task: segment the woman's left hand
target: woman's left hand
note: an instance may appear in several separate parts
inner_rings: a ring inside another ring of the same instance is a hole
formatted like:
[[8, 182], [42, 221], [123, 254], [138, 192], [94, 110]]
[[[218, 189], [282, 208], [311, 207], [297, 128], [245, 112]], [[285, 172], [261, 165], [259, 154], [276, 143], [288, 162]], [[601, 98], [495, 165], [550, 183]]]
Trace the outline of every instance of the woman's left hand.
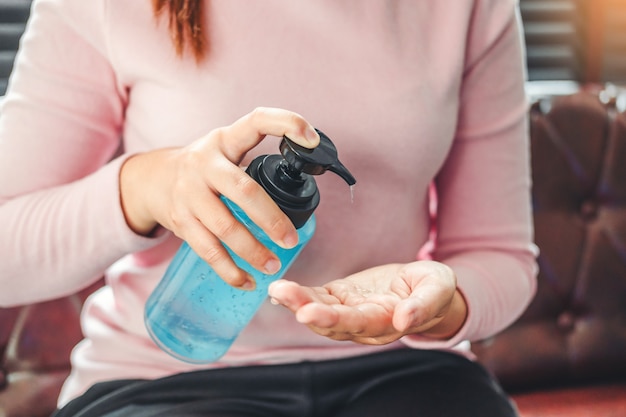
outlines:
[[358, 343], [376, 345], [391, 343], [408, 334], [419, 334], [436, 339], [450, 338], [463, 326], [467, 313], [467, 307], [463, 298], [456, 288], [456, 278], [453, 271], [445, 265], [435, 261], [418, 261], [407, 264], [389, 264], [368, 269], [339, 280], [332, 281], [321, 287], [304, 287], [293, 281], [279, 280], [271, 284], [269, 293], [273, 303], [285, 306], [295, 314], [297, 320], [319, 334], [335, 340], [350, 340]]

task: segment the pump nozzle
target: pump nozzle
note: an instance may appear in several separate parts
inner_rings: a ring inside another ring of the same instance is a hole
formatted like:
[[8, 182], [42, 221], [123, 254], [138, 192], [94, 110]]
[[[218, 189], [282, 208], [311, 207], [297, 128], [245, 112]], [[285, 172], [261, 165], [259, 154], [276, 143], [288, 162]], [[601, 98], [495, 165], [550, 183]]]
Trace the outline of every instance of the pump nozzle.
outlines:
[[315, 149], [309, 149], [301, 146], [284, 136], [279, 148], [282, 155], [262, 155], [254, 159], [246, 170], [268, 193], [281, 209], [289, 217], [297, 229], [305, 224], [319, 203], [319, 193], [313, 175], [320, 175], [327, 171], [334, 172], [342, 178], [350, 185], [356, 184], [356, 180], [348, 170], [338, 159], [336, 148], [329, 138], [321, 131], [317, 130], [320, 137], [320, 143]]
[[338, 175], [342, 178], [350, 185], [354, 185], [356, 180], [344, 165], [339, 161], [337, 150], [331, 140], [320, 130], [316, 129], [320, 137], [320, 144], [315, 148], [311, 149], [300, 146], [285, 136], [280, 145], [280, 150], [283, 157], [287, 162], [295, 171], [313, 175], [318, 175], [322, 174], [328, 170]]

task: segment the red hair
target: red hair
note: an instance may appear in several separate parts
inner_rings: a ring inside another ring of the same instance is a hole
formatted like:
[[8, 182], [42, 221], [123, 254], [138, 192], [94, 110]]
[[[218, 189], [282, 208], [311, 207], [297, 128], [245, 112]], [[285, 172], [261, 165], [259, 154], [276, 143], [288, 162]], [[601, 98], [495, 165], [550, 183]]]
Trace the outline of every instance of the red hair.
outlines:
[[204, 0], [151, 0], [156, 18], [166, 14], [170, 33], [174, 47], [178, 56], [183, 56], [187, 48], [191, 49], [193, 55], [197, 61], [201, 61], [204, 57], [207, 51], [207, 40], [205, 36], [204, 19], [203, 11], [204, 7]]

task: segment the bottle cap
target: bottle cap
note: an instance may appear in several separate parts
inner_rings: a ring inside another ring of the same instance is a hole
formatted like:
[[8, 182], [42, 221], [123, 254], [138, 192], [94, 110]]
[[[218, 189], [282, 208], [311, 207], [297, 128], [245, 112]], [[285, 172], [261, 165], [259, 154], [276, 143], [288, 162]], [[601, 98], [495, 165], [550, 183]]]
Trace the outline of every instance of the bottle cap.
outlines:
[[312, 149], [302, 147], [284, 136], [279, 146], [280, 155], [263, 155], [254, 159], [246, 171], [262, 186], [291, 220], [296, 228], [303, 226], [313, 213], [319, 203], [319, 192], [315, 181], [312, 176], [324, 174], [328, 170], [338, 175], [350, 185], [354, 185], [356, 180], [345, 166], [339, 161], [336, 147], [324, 133], [316, 129], [320, 137], [320, 142], [318, 146]]

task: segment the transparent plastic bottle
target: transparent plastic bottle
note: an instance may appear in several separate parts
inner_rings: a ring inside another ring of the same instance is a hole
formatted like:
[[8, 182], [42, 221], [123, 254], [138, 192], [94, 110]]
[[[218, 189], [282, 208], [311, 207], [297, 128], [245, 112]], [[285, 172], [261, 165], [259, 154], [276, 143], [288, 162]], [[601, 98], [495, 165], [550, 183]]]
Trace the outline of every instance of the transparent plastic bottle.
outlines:
[[319, 146], [313, 150], [301, 147], [284, 137], [280, 147], [281, 155], [262, 155], [253, 161], [247, 171], [268, 193], [293, 222], [299, 237], [298, 245], [291, 249], [284, 249], [277, 245], [233, 202], [223, 197], [223, 201], [237, 219], [250, 230], [253, 235], [281, 260], [281, 270], [270, 276], [255, 269], [225, 246], [237, 265], [255, 278], [257, 287], [251, 291], [234, 288], [221, 279], [211, 267], [195, 253], [187, 243], [183, 242], [162, 279], [148, 299], [145, 309], [145, 322], [149, 333], [157, 345], [166, 352], [180, 360], [192, 363], [208, 363], [216, 361], [226, 353], [239, 334], [256, 313], [267, 296], [269, 283], [282, 277], [314, 234], [315, 228], [315, 217], [313, 212], [319, 203], [319, 193], [312, 175], [319, 175], [329, 170], [338, 174], [350, 185], [356, 182], [347, 169], [338, 161], [335, 147], [327, 136], [318, 130], [321, 140]]
[[[315, 227], [315, 215], [311, 217], [298, 231], [299, 241], [297, 246], [291, 249], [284, 249], [275, 244], [262, 230], [255, 225], [243, 211], [229, 200], [223, 199], [238, 220], [249, 228], [253, 235], [262, 243], [277, 255], [281, 262], [281, 270], [273, 275], [262, 274], [226, 247], [238, 266], [255, 277], [257, 287], [251, 291], [235, 288], [223, 281], [191, 248], [186, 242], [182, 244], [168, 270], [146, 305], [146, 319], [151, 335], [163, 349], [176, 358], [193, 363], [203, 363], [215, 361], [224, 355], [236, 338], [259, 308], [267, 296], [268, 287], [271, 282], [282, 277], [314, 233]], [[177, 276], [185, 276], [178, 286], [168, 284]], [[168, 300], [169, 305], [162, 305], [163, 300]], [[189, 296], [181, 297], [181, 293]]]

